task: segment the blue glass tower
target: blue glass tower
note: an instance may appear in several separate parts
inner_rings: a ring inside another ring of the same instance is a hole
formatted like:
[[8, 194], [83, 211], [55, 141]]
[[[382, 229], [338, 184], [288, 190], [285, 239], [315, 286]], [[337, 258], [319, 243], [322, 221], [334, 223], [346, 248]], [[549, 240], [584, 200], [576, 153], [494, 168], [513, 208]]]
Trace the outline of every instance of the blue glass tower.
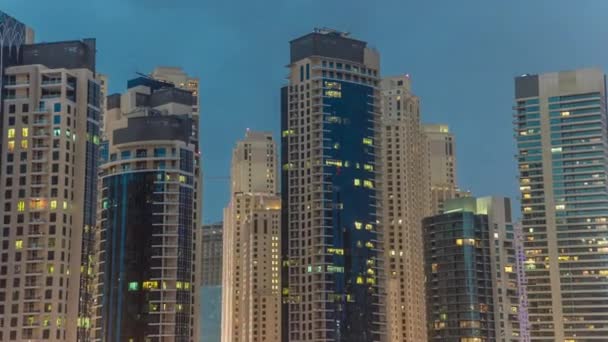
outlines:
[[193, 119], [191, 114], [192, 94], [160, 82], [139, 79], [129, 83], [129, 91], [123, 95], [113, 95], [108, 98], [108, 140], [103, 144], [101, 172], [101, 222], [98, 248], [99, 262], [97, 292], [98, 313], [94, 323], [95, 340], [119, 342], [170, 341], [190, 342], [198, 340], [198, 323], [195, 318], [199, 308], [198, 300], [200, 275], [195, 272], [194, 261], [197, 255], [197, 208], [200, 201], [198, 155], [197, 143], [192, 140]]
[[383, 318], [382, 310], [381, 271], [382, 242], [378, 212], [378, 160], [379, 98], [378, 88], [379, 58], [376, 52], [366, 47], [366, 43], [349, 37], [344, 33], [322, 29], [292, 41], [289, 85], [282, 89], [282, 169], [283, 232], [282, 236], [283, 274], [283, 341], [380, 341]]

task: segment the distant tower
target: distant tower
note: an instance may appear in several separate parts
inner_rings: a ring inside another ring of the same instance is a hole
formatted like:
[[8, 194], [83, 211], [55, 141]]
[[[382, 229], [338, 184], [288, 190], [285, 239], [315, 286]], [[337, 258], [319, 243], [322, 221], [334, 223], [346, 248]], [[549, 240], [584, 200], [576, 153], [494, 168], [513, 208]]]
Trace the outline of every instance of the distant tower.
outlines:
[[199, 318], [200, 324], [201, 340], [207, 342], [220, 342], [221, 338], [222, 280], [223, 239], [223, 222], [203, 225], [201, 232], [202, 233], [201, 274], [202, 281], [201, 292], [201, 313]]
[[379, 54], [362, 41], [351, 38], [348, 34], [328, 29], [319, 29], [290, 42], [289, 84], [281, 90], [282, 167], [283, 229], [283, 331], [282, 342], [323, 342], [327, 341], [372, 342], [382, 340], [384, 327], [383, 244], [381, 212], [380, 143], [380, 71]]
[[419, 98], [412, 93], [410, 76], [400, 76], [384, 78], [381, 83], [382, 95], [382, 136], [381, 153], [383, 164], [384, 179], [382, 183], [382, 204], [384, 223], [384, 235], [386, 279], [387, 340], [391, 342], [402, 341], [424, 341], [427, 335], [426, 326], [424, 267], [424, 255], [422, 231], [422, 219], [430, 214], [430, 183], [428, 145], [420, 121]]
[[457, 183], [457, 179], [455, 137], [450, 131], [448, 126], [443, 124], [426, 124], [424, 127], [429, 146], [430, 163], [431, 185], [431, 212], [434, 214], [440, 214], [443, 210], [443, 203], [447, 200], [455, 198], [471, 196], [469, 192], [459, 190]]
[[281, 199], [277, 194], [276, 161], [276, 145], [269, 133], [247, 131], [245, 139], [238, 142], [233, 152], [231, 176], [232, 182], [230, 203], [224, 211], [224, 227], [222, 299], [222, 342], [278, 341], [281, 337], [280, 248]]

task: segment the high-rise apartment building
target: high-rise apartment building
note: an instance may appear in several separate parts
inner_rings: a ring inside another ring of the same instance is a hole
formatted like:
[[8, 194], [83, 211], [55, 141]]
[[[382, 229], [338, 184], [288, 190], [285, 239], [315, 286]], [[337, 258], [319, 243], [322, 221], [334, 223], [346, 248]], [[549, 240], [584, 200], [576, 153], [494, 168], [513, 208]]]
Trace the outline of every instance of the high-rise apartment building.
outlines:
[[445, 213], [424, 219], [425, 263], [427, 291], [428, 341], [494, 341], [503, 342], [522, 341], [520, 329], [520, 305], [519, 288], [522, 284], [518, 280], [516, 252], [517, 247], [514, 228], [511, 222], [511, 208], [509, 199], [500, 197], [490, 197], [478, 198], [469, 197], [445, 201]]
[[422, 219], [430, 214], [430, 184], [428, 146], [420, 120], [420, 111], [419, 98], [412, 93], [410, 76], [405, 75], [381, 79], [382, 101], [382, 131], [381, 152], [383, 163], [384, 179], [382, 183], [382, 199], [386, 278], [387, 340], [392, 342], [405, 341], [422, 341], [426, 339], [426, 312], [425, 308], [424, 255], [422, 232]]
[[233, 342], [279, 341], [281, 332], [280, 247], [281, 200], [277, 194], [276, 161], [276, 144], [269, 133], [247, 131], [245, 138], [237, 143], [232, 156], [231, 178], [232, 182], [230, 202], [224, 212], [224, 224], [222, 310], [222, 342]]
[[0, 276], [0, 340], [32, 340], [73, 341], [86, 336], [88, 313], [86, 291], [88, 284], [86, 251], [91, 230], [95, 223], [95, 205], [100, 106], [99, 87], [95, 72], [95, 40], [72, 41], [32, 44], [32, 33], [23, 24], [0, 12], [2, 88], [2, 130], [0, 182], [3, 194], [0, 215], [3, 219]]
[[384, 328], [383, 287], [383, 239], [381, 226], [380, 191], [380, 107], [379, 54], [362, 41], [351, 38], [348, 34], [326, 29], [319, 29], [290, 42], [289, 84], [282, 89], [282, 142], [281, 146], [283, 223], [282, 237], [283, 293], [283, 341], [362, 341], [381, 341]]
[[202, 252], [201, 275], [202, 281], [200, 297], [200, 303], [201, 307], [199, 320], [200, 324], [201, 340], [207, 342], [221, 342], [221, 302], [222, 278], [223, 238], [223, 222], [218, 223], [208, 224], [202, 225]]
[[608, 160], [605, 74], [599, 69], [582, 69], [537, 75], [523, 75], [515, 79], [515, 101], [514, 114], [522, 199], [523, 231], [525, 241], [527, 288], [532, 341], [604, 341], [608, 335], [608, 248], [608, 189], [606, 185], [608, 173]]
[[444, 124], [425, 124], [424, 128], [429, 146], [430, 171], [431, 179], [431, 213], [440, 215], [443, 211], [443, 203], [450, 199], [471, 196], [470, 192], [460, 190], [457, 185], [456, 160], [455, 137], [450, 131], [448, 126]]
[[106, 131], [108, 140], [103, 143], [100, 175], [101, 189], [99, 199], [100, 220], [97, 238], [98, 281], [96, 288], [96, 314], [94, 325], [94, 340], [99, 341], [127, 341], [188, 342], [199, 341], [199, 325], [196, 319], [199, 315], [200, 263], [201, 234], [198, 230], [201, 204], [199, 153], [197, 144], [192, 142], [192, 128], [194, 120], [191, 110], [193, 102], [192, 93], [146, 77], [139, 77], [128, 82], [127, 93], [110, 95], [107, 100]]

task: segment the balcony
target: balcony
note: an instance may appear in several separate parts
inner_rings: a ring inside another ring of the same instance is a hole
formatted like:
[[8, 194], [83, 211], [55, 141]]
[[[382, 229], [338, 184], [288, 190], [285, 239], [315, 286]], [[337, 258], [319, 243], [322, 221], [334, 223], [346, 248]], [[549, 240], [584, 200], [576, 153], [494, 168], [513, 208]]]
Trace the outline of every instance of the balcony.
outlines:
[[60, 78], [46, 78], [48, 79], [43, 79], [41, 83], [42, 85], [43, 86], [48, 86], [57, 85], [62, 83], [62, 79]]

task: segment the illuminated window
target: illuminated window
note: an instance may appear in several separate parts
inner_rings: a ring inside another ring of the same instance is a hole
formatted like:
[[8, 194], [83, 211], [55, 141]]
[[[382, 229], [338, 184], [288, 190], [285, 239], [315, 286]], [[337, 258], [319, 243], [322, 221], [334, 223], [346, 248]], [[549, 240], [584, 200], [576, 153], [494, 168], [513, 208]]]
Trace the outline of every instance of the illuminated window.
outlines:
[[28, 137], [29, 133], [29, 129], [27, 128], [22, 128], [22, 137]]
[[364, 180], [363, 185], [366, 188], [373, 189], [374, 187], [374, 185], [372, 181], [370, 180]]
[[19, 201], [17, 207], [17, 208], [19, 212], [23, 212], [25, 209], [25, 202], [23, 201]]
[[158, 289], [158, 281], [146, 281], [142, 283], [142, 289], [148, 290], [153, 289]]
[[63, 208], [64, 210], [67, 209], [67, 202], [65, 201], [63, 201]]
[[47, 273], [49, 274], [53, 274], [54, 272], [54, 265], [52, 264], [48, 264], [47, 267]]
[[481, 325], [480, 321], [476, 321], [462, 320], [464, 321], [459, 321], [459, 324], [460, 328], [480, 328], [481, 326]]
[[523, 198], [526, 199], [530, 199], [531, 198], [531, 194], [527, 193], [523, 195]]
[[23, 139], [22, 141], [21, 139], [21, 148], [23, 149], [27, 149], [28, 147], [28, 141], [27, 139]]
[[326, 81], [324, 82], [324, 86], [326, 89], [330, 89], [341, 90], [341, 83], [337, 82]]
[[463, 245], [463, 239], [456, 239], [456, 245], [461, 246]]
[[374, 171], [374, 169], [373, 165], [365, 164], [364, 165], [364, 170], [372, 172]]
[[438, 264], [436, 263], [434, 263], [431, 265], [432, 273], [436, 273], [438, 269]]
[[9, 152], [13, 152], [15, 147], [15, 142], [13, 140], [9, 140], [11, 141], [8, 141], [8, 150]]
[[176, 289], [182, 289], [183, 287], [183, 283], [181, 281], [177, 281], [176, 284]]
[[293, 135], [295, 133], [294, 130], [286, 130], [282, 131], [282, 137], [286, 137], [290, 135]]
[[61, 134], [61, 129], [59, 128], [55, 128], [53, 131], [53, 135], [56, 136], [60, 136]]
[[8, 138], [10, 139], [15, 137], [15, 130], [14, 128], [10, 128], [9, 130], [8, 128]]
[[357, 186], [361, 186], [361, 180], [356, 178], [354, 180], [354, 185]]
[[328, 265], [327, 267], [327, 271], [331, 273], [344, 273], [344, 267], [331, 265]]
[[333, 90], [326, 90], [325, 92], [325, 96], [331, 98], [341, 98], [341, 91]]
[[555, 209], [558, 210], [565, 210], [565, 204], [559, 204], [555, 206]]
[[561, 112], [561, 116], [563, 117], [570, 116], [570, 112], [568, 111], [563, 111], [565, 112]]
[[183, 285], [185, 286], [183, 286], [185, 290], [191, 289], [190, 288], [190, 283], [188, 282], [184, 282]]
[[52, 200], [51, 202], [50, 200], [50, 208], [51, 210], [55, 210], [57, 207], [57, 202], [56, 200]]
[[356, 283], [359, 284], [363, 284], [364, 282], [363, 277], [359, 276], [356, 278]]
[[138, 291], [139, 287], [139, 286], [138, 282], [130, 282], [128, 285], [128, 291]]
[[551, 148], [551, 152], [554, 153], [558, 153], [562, 152], [562, 147], [553, 147], [555, 148]]
[[373, 145], [373, 139], [369, 138], [363, 138], [363, 144], [366, 145], [371, 145], [369, 146]]
[[508, 265], [504, 267], [505, 272], [510, 273], [514, 272], [513, 271], [513, 267], [514, 266]]
[[365, 229], [368, 230], [373, 230], [373, 225], [368, 223], [368, 224], [365, 225]]
[[362, 228], [362, 223], [358, 221], [355, 221], [355, 227], [358, 231], [359, 230]]
[[368, 242], [365, 243], [365, 246], [368, 248], [372, 249], [374, 248], [374, 244], [368, 241]]
[[180, 175], [179, 178], [179, 182], [182, 183], [186, 183], [186, 176], [182, 175]]
[[16, 240], [15, 243], [15, 249], [19, 250], [23, 248], [23, 240]]
[[342, 167], [343, 165], [342, 161], [336, 160], [326, 160], [325, 163], [326, 165], [331, 166]]
[[446, 328], [445, 327], [445, 322], [437, 321], [435, 321], [434, 324], [434, 329], [438, 330]]

